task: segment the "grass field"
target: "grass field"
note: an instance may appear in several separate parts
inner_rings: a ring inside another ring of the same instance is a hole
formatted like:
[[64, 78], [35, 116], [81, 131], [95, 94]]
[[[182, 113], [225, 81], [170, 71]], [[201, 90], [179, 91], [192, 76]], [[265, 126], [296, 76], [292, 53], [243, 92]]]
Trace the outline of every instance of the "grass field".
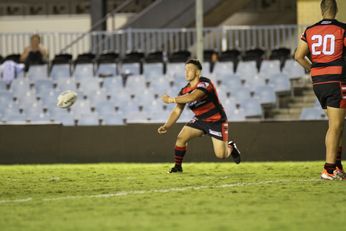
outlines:
[[141, 230], [153, 231], [158, 230], [196, 230], [200, 231], [209, 230], [281, 230], [346, 230], [346, 181], [322, 181], [318, 178], [323, 162], [288, 162], [286, 163], [244, 163], [237, 165], [230, 163], [198, 163], [184, 164], [184, 174], [166, 174], [171, 164], [109, 164], [0, 166], [0, 231], [24, 230], [28, 231], [47, 230], [51, 231], [80, 230]]

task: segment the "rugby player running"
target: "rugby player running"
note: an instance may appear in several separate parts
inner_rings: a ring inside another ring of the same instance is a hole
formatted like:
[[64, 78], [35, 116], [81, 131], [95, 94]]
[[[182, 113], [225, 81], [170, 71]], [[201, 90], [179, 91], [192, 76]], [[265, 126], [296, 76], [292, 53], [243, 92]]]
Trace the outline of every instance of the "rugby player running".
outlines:
[[172, 111], [166, 123], [158, 128], [158, 134], [166, 134], [168, 130], [178, 120], [186, 104], [195, 114], [194, 118], [184, 126], [177, 137], [175, 145], [175, 163], [174, 167], [170, 169], [169, 173], [179, 173], [183, 172], [182, 163], [186, 152], [187, 146], [189, 141], [197, 137], [200, 137], [206, 134], [210, 136], [212, 141], [215, 154], [217, 158], [226, 159], [231, 155], [235, 163], [239, 164], [241, 160], [239, 151], [236, 145], [233, 141], [228, 141], [228, 124], [225, 112], [220, 102], [214, 85], [210, 79], [201, 76], [202, 66], [198, 60], [194, 59], [189, 59], [185, 65], [185, 78], [189, 83], [183, 88], [182, 88], [177, 97], [171, 97], [165, 94], [161, 97], [163, 102], [167, 104], [172, 103], [176, 104], [175, 108]]
[[[307, 70], [310, 71], [313, 85], [313, 89], [322, 107], [327, 114], [329, 126], [325, 137], [326, 153], [326, 162], [323, 170], [321, 174], [321, 179], [330, 180], [336, 180], [345, 179], [345, 173], [341, 162], [342, 146], [342, 138], [344, 123], [346, 104], [346, 86], [345, 63], [344, 59], [346, 43], [346, 25], [340, 22], [335, 19], [337, 12], [337, 4], [335, 0], [322, 0], [320, 6], [323, 19], [315, 24], [307, 28], [302, 36], [295, 55], [297, 62]], [[306, 58], [310, 53], [310, 59], [308, 62]]]

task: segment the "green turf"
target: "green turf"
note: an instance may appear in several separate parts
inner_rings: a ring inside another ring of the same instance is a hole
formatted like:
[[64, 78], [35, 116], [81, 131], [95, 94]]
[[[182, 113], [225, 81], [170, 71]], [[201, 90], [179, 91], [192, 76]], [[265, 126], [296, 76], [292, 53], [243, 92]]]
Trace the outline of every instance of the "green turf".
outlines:
[[[170, 164], [113, 164], [65, 165], [0, 166], [0, 231], [15, 230], [83, 231], [96, 230], [134, 230], [138, 231], [173, 230], [189, 231], [194, 230], [202, 231], [207, 230], [280, 230], [344, 230], [346, 226], [346, 181], [319, 181], [319, 174], [322, 162], [306, 162], [288, 163], [245, 163], [238, 165], [230, 163], [204, 163], [184, 164], [184, 174], [166, 174]], [[25, 198], [29, 201], [19, 201]]]

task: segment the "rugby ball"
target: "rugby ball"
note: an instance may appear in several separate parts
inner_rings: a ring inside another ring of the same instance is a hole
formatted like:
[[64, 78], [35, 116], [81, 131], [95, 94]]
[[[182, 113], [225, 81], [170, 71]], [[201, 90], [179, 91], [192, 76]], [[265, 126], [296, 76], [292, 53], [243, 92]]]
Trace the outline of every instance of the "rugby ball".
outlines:
[[71, 90], [66, 90], [59, 95], [57, 99], [57, 106], [61, 108], [68, 108], [72, 106], [75, 102], [77, 99], [77, 93]]

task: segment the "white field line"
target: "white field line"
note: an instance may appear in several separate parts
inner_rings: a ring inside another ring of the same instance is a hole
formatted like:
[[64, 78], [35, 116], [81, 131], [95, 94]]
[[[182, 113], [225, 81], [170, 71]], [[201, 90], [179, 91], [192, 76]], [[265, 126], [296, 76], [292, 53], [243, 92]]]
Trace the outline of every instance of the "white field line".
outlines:
[[243, 183], [237, 183], [218, 185], [191, 186], [180, 187], [178, 188], [155, 189], [149, 190], [143, 190], [123, 191], [112, 193], [103, 194], [85, 195], [67, 196], [47, 198], [40, 198], [34, 199], [32, 198], [16, 199], [0, 200], [0, 204], [17, 203], [23, 203], [33, 201], [49, 201], [70, 200], [90, 198], [103, 198], [120, 197], [125, 196], [146, 194], [155, 193], [165, 193], [176, 192], [200, 190], [210, 189], [227, 188], [231, 188], [261, 185], [272, 184], [289, 183], [293, 183], [321, 181], [321, 180], [314, 178], [315, 179], [299, 180], [289, 180], [285, 179], [279, 180], [263, 181]]

